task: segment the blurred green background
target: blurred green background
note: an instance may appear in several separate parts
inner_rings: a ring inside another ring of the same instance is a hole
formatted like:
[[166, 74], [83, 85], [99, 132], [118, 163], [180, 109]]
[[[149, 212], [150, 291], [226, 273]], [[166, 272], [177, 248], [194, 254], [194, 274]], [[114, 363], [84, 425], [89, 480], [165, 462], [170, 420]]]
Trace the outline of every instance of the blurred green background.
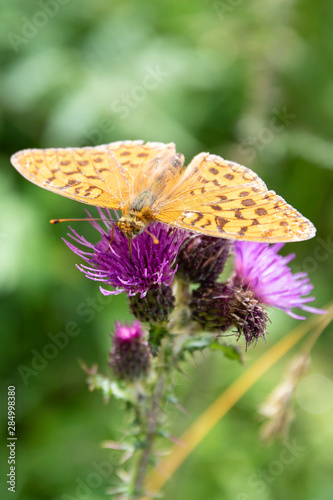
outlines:
[[[333, 3], [329, 0], [237, 0], [215, 1], [183, 0], [160, 1], [52, 0], [39, 1], [1, 0], [0, 153], [0, 244], [2, 413], [5, 430], [7, 385], [17, 386], [17, 496], [20, 500], [77, 499], [105, 499], [105, 489], [116, 481], [115, 468], [119, 456], [99, 447], [103, 439], [120, 439], [125, 412], [114, 400], [105, 406], [100, 393], [89, 393], [78, 358], [90, 365], [96, 362], [106, 374], [110, 335], [115, 320], [131, 321], [124, 295], [102, 300], [97, 284], [86, 279], [74, 266], [78, 261], [61, 240], [67, 233], [66, 225], [49, 226], [49, 218], [84, 216], [84, 206], [40, 189], [19, 176], [9, 163], [10, 155], [20, 149], [36, 147], [86, 146], [127, 139], [174, 142], [187, 160], [204, 150], [250, 166], [268, 185], [315, 223], [319, 238], [285, 247], [284, 253], [298, 252], [292, 269], [307, 271], [314, 285], [317, 307], [323, 306], [332, 298], [333, 158]], [[260, 419], [256, 411], [260, 403], [281, 378], [289, 359], [284, 358], [235, 406], [189, 458], [165, 488], [165, 498], [177, 500], [329, 499], [332, 494], [332, 393], [321, 393], [328, 403], [322, 412], [308, 411], [296, 402], [296, 418], [288, 443], [296, 441], [302, 449], [282, 470], [273, 465], [287, 445], [279, 442], [266, 447], [259, 440]], [[173, 412], [173, 433], [178, 436], [245, 368], [222, 358], [220, 353], [204, 353], [184, 367], [190, 378], [178, 375], [177, 392], [189, 416]], [[279, 311], [272, 311], [268, 339], [246, 353], [248, 365], [298, 323]], [[328, 328], [314, 349], [311, 372], [333, 380], [332, 353], [332, 326]], [[7, 449], [1, 448], [3, 498], [6, 498]], [[67, 327], [74, 333], [61, 348], [54, 345]], [[97, 238], [87, 225], [77, 223], [76, 229], [88, 237]], [[105, 460], [104, 474], [92, 475]], [[258, 482], [261, 473], [267, 478]]]

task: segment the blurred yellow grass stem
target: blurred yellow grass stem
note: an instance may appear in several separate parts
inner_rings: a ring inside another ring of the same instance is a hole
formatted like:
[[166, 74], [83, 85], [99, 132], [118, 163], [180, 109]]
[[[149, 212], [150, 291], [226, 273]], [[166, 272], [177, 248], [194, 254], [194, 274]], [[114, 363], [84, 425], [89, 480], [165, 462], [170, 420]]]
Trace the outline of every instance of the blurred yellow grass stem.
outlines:
[[[285, 337], [274, 345], [251, 366], [233, 383], [222, 393], [219, 397], [192, 425], [180, 438], [181, 445], [176, 444], [172, 448], [168, 456], [158, 463], [158, 470], [154, 469], [147, 477], [146, 484], [146, 491], [153, 495], [157, 493], [169, 479], [185, 460], [188, 456], [217, 423], [260, 378], [264, 374], [312, 329], [316, 327], [313, 334], [316, 339], [325, 328], [333, 319], [333, 302], [327, 308], [327, 314], [322, 317], [314, 316], [302, 323], [294, 329]], [[148, 500], [149, 497], [143, 497], [142, 500]]]

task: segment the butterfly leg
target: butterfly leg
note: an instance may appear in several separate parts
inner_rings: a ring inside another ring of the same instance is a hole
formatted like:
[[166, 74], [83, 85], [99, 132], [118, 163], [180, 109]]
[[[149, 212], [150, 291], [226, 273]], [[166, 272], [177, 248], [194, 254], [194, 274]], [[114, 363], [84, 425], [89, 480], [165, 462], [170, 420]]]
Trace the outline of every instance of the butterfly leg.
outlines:
[[131, 263], [133, 264], [132, 255], [132, 240], [129, 236], [128, 240], [129, 246], [129, 254]]
[[109, 251], [113, 242], [114, 236], [114, 223], [112, 226], [111, 233], [111, 237], [110, 242], [108, 247], [107, 252]]

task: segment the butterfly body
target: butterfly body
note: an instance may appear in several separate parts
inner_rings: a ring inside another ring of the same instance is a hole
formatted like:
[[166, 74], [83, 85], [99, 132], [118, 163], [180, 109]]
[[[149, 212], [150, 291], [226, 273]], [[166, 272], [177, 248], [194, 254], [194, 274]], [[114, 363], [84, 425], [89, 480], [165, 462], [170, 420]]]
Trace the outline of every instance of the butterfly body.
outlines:
[[119, 228], [123, 233], [126, 237], [130, 239], [142, 233], [154, 220], [154, 217], [150, 205], [142, 205], [145, 201], [145, 197], [142, 197], [142, 202], [137, 204], [137, 206], [134, 202], [129, 210], [123, 210], [123, 214], [117, 224]]
[[251, 241], [272, 242], [301, 241], [315, 236], [315, 229], [312, 223], [298, 212], [273, 191], [269, 191], [264, 183], [254, 172], [243, 166], [208, 153], [200, 153], [184, 169], [184, 157], [176, 152], [174, 144], [153, 143], [140, 141], [123, 141], [94, 147], [53, 149], [34, 149], [21, 151], [12, 156], [11, 161], [15, 168], [30, 181], [48, 190], [87, 204], [122, 211], [122, 216], [118, 223], [119, 228], [130, 239], [141, 233], [155, 220], [174, 227], [212, 236]]
[[150, 187], [142, 189], [135, 197], [134, 199], [122, 207], [122, 217], [117, 223], [119, 228], [127, 238], [132, 238], [143, 232], [156, 218], [155, 209], [158, 211], [158, 207], [167, 199], [169, 194], [172, 190], [176, 180], [178, 180], [183, 170], [184, 164], [184, 159], [183, 155], [177, 154], [170, 157], [165, 161], [158, 158], [154, 160], [154, 166], [150, 170]]

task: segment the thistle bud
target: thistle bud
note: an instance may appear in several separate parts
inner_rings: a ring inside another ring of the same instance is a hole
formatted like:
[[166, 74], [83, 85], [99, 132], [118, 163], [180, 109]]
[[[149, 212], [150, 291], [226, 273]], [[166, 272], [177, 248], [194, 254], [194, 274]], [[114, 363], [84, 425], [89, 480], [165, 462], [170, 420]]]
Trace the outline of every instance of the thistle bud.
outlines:
[[228, 240], [202, 235], [191, 235], [185, 239], [180, 248], [177, 259], [178, 268], [177, 269], [177, 275], [184, 280], [193, 283], [210, 283], [215, 281], [224, 268], [232, 243]]
[[110, 367], [117, 378], [128, 381], [134, 381], [147, 375], [150, 368], [151, 356], [147, 341], [144, 337], [145, 333], [138, 321], [134, 321], [131, 326], [123, 325], [116, 321], [116, 330], [113, 339], [110, 355]]
[[242, 333], [245, 338], [247, 347], [252, 343], [257, 341], [260, 337], [265, 338], [266, 330], [266, 326], [269, 319], [265, 308], [260, 300], [256, 298], [252, 291], [243, 287], [236, 287], [234, 291], [233, 297], [231, 301], [231, 308], [233, 319], [233, 325], [237, 328], [239, 337]]
[[214, 283], [207, 286], [202, 286], [193, 293], [192, 300], [190, 304], [192, 312], [192, 318], [200, 324], [205, 330], [223, 332], [227, 331], [230, 327], [237, 327], [238, 338], [243, 335], [246, 342], [246, 347], [256, 340], [260, 337], [265, 337], [266, 330], [266, 326], [268, 319], [267, 313], [260, 300], [257, 299], [251, 291], [241, 287], [234, 287], [221, 283]]
[[175, 300], [174, 296], [173, 296], [171, 287], [162, 284], [158, 288], [149, 290], [146, 295], [147, 296], [141, 298], [139, 294], [129, 297], [130, 310], [135, 317], [142, 322], [156, 323], [160, 323], [168, 320], [170, 314], [174, 308]]
[[222, 283], [213, 283], [207, 286], [203, 285], [193, 292], [192, 298], [190, 305], [193, 320], [197, 321], [205, 330], [222, 332], [228, 330], [232, 325], [231, 306], [231, 302], [233, 295], [233, 289], [227, 285]]

